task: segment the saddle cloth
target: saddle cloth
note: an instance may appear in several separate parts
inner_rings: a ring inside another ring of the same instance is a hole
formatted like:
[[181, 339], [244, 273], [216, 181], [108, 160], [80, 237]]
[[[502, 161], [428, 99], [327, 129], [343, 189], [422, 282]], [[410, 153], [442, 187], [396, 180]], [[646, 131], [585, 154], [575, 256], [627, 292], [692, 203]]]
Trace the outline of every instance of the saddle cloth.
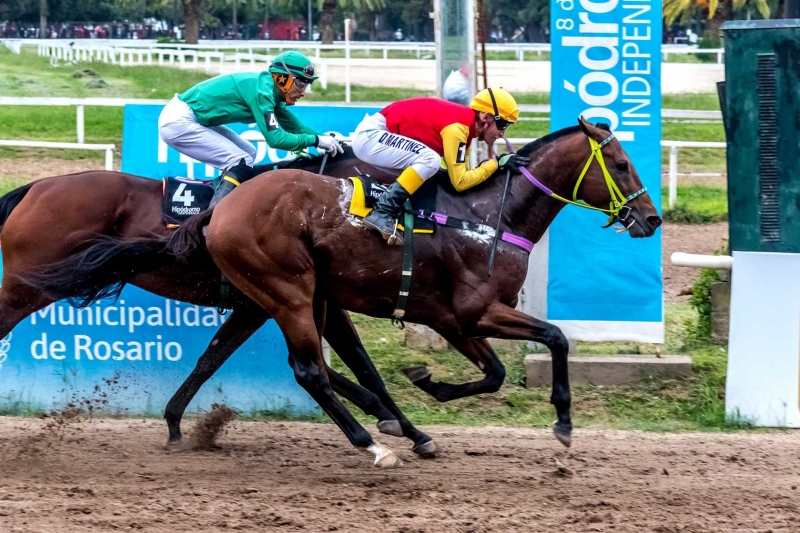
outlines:
[[[349, 213], [362, 218], [367, 216], [372, 210], [381, 194], [385, 191], [387, 187], [374, 182], [368, 174], [349, 178], [354, 187]], [[420, 210], [433, 211], [435, 206], [436, 192], [434, 184], [426, 182], [411, 198], [412, 210], [416, 212]], [[436, 224], [433, 220], [419, 219], [415, 222], [414, 233], [420, 233], [433, 234]], [[404, 230], [403, 226], [399, 223], [398, 228]]]
[[167, 228], [175, 228], [188, 218], [207, 209], [214, 193], [213, 181], [188, 179], [177, 177], [165, 177], [162, 182], [163, 199], [162, 206], [163, 217]]

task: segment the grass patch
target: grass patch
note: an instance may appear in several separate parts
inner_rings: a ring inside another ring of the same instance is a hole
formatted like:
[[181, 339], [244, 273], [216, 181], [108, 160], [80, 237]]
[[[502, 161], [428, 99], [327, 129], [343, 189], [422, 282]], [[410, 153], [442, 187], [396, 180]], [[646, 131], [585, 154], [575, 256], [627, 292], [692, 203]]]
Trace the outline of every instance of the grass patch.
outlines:
[[[664, 220], [677, 223], [700, 224], [705, 224], [726, 221], [728, 217], [727, 190], [722, 188], [694, 185], [690, 186], [678, 186], [677, 191], [678, 201], [675, 208], [671, 209], [665, 208], [663, 215]], [[664, 206], [668, 205], [668, 188], [662, 188], [662, 202]]]

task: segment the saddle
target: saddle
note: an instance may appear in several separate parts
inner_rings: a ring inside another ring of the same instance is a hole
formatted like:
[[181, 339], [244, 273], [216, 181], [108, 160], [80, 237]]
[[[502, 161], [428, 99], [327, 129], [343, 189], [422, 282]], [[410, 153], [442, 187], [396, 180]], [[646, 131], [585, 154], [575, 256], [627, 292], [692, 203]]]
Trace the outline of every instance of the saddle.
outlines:
[[[361, 218], [366, 217], [373, 209], [378, 199], [388, 187], [377, 183], [367, 174], [348, 178], [354, 185], [353, 195], [350, 204], [349, 213]], [[429, 212], [434, 210], [436, 199], [436, 185], [429, 179], [410, 199], [412, 210], [417, 213], [422, 211]], [[413, 232], [420, 234], [433, 234], [436, 226], [433, 220], [421, 219], [415, 222]], [[399, 229], [404, 230], [403, 224], [398, 224]]]
[[208, 208], [214, 193], [213, 181], [188, 179], [177, 177], [165, 177], [162, 182], [162, 190], [163, 194], [162, 209], [163, 219], [167, 228], [174, 229], [191, 216], [198, 214]]

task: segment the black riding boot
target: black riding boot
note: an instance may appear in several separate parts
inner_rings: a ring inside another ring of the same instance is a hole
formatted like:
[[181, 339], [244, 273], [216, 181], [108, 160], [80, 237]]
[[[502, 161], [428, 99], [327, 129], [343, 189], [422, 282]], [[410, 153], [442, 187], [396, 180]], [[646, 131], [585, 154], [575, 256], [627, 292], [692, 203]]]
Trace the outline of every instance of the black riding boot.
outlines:
[[208, 207], [213, 207], [218, 203], [233, 190], [252, 176], [253, 168], [247, 165], [243, 158], [239, 163], [226, 171], [221, 177], [211, 201]]
[[371, 213], [363, 219], [364, 225], [371, 229], [377, 230], [390, 245], [403, 245], [403, 240], [402, 233], [397, 228], [397, 220], [401, 213], [402, 207], [406, 200], [410, 197], [410, 193], [398, 182], [394, 182], [379, 198], [377, 203]]

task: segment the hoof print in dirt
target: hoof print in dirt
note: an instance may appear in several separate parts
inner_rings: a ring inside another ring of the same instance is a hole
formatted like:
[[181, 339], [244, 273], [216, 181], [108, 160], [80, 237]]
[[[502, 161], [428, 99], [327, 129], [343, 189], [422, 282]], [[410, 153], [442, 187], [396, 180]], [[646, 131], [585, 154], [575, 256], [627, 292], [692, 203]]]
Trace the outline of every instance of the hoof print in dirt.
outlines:
[[403, 369], [403, 372], [410, 381], [415, 384], [426, 381], [430, 380], [431, 376], [430, 371], [426, 367], [422, 366], [415, 367], [411, 367]]

